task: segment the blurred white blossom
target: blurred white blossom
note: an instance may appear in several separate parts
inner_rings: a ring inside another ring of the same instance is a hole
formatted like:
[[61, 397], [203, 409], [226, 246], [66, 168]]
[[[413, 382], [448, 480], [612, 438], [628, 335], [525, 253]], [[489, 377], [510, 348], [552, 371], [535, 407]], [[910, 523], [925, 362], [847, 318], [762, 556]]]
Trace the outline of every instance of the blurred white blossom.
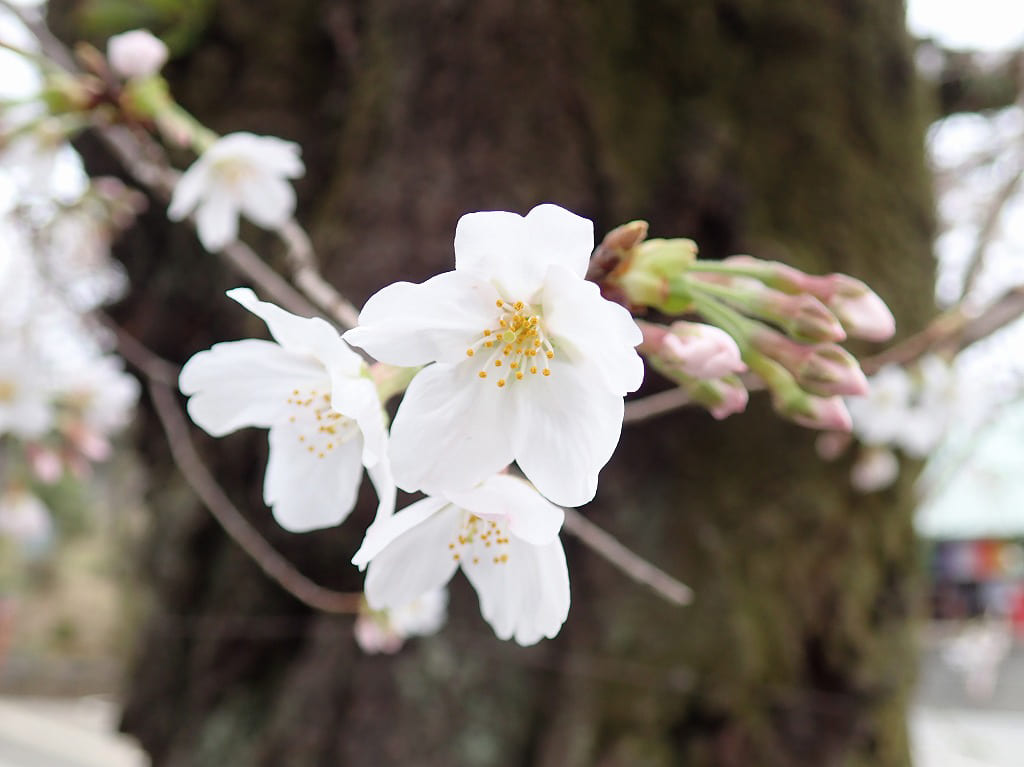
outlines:
[[162, 41], [147, 30], [137, 29], [110, 37], [107, 44], [107, 58], [115, 73], [124, 78], [140, 78], [157, 74], [166, 62], [168, 57], [168, 49]]
[[354, 625], [355, 638], [363, 651], [369, 653], [393, 653], [401, 649], [405, 639], [412, 636], [424, 636], [436, 633], [445, 624], [448, 599], [447, 589], [440, 588], [422, 594], [407, 605], [392, 609], [376, 610], [365, 610], [358, 615]]
[[207, 250], [217, 251], [236, 239], [238, 234], [238, 217], [240, 213], [264, 228], [275, 229], [284, 224], [293, 214], [296, 202], [295, 193], [289, 180], [303, 176], [305, 168], [299, 156], [300, 150], [298, 144], [269, 136], [258, 136], [245, 131], [223, 136], [211, 145], [181, 177], [174, 190], [167, 215], [173, 220], [181, 220], [194, 210], [199, 238]]

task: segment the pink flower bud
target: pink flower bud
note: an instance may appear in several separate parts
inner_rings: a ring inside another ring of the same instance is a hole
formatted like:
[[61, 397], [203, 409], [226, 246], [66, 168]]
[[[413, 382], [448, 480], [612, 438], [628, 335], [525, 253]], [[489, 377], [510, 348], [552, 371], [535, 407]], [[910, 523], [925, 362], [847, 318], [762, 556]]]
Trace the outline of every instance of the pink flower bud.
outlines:
[[60, 478], [63, 472], [63, 464], [59, 455], [51, 449], [36, 445], [30, 445], [26, 451], [32, 471], [39, 480], [46, 484], [52, 484]]
[[666, 348], [672, 351], [680, 361], [684, 372], [701, 379], [718, 378], [734, 373], [742, 372], [747, 369], [741, 358], [741, 352], [732, 336], [719, 328], [708, 324], [679, 321], [672, 324], [665, 342]]
[[638, 321], [644, 337], [640, 350], [649, 357], [657, 356], [660, 368], [666, 366], [693, 378], [704, 379], [713, 379], [746, 370], [746, 366], [742, 361], [739, 349], [732, 337], [717, 327], [700, 323], [678, 322], [669, 327]]
[[148, 77], [158, 73], [168, 58], [168, 50], [165, 44], [146, 30], [139, 29], [113, 36], [107, 42], [107, 57], [113, 71], [119, 76], [126, 79]]
[[868, 448], [862, 452], [851, 469], [850, 477], [851, 483], [856, 490], [863, 493], [869, 493], [879, 491], [892, 485], [898, 477], [900, 468], [898, 459], [892, 451], [884, 448]]
[[682, 384], [694, 402], [704, 406], [715, 419], [722, 420], [731, 415], [745, 410], [749, 397], [748, 393], [742, 382], [738, 377], [730, 375], [719, 379], [693, 380]]
[[719, 404], [707, 407], [710, 413], [716, 420], [722, 420], [733, 414], [743, 412], [748, 404], [749, 395], [745, 387], [736, 379], [723, 378], [711, 383], [715, 386], [716, 392], [720, 399]]
[[836, 316], [820, 301], [812, 296], [805, 294], [790, 296], [782, 294], [782, 298], [776, 299], [784, 316], [782, 320], [783, 326], [793, 337], [799, 340], [823, 342], [836, 342], [845, 340], [846, 334]]
[[819, 397], [811, 395], [806, 396], [783, 403], [775, 403], [780, 413], [796, 423], [809, 428], [846, 432], [852, 431], [852, 420], [844, 402], [841, 397]]
[[754, 348], [782, 364], [795, 378], [800, 387], [809, 393], [825, 397], [837, 395], [865, 395], [869, 390], [869, 385], [856, 359], [842, 348], [834, 344], [800, 344], [769, 328], [763, 326], [751, 332], [750, 340]]
[[836, 287], [834, 294], [826, 301], [827, 306], [831, 309], [851, 336], [870, 341], [881, 342], [889, 339], [895, 334], [895, 320], [890, 310], [883, 300], [863, 282], [842, 274], [835, 274], [828, 276], [834, 280]]

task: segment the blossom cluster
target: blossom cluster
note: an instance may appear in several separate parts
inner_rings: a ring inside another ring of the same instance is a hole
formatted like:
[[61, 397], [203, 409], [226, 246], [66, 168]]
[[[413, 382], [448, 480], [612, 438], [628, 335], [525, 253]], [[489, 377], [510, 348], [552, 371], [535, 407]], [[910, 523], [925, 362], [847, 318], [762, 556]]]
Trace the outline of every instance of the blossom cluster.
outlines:
[[[340, 336], [324, 319], [297, 317], [238, 288], [228, 295], [265, 321], [275, 342], [250, 339], [219, 344], [192, 357], [179, 377], [192, 420], [216, 437], [246, 425], [268, 428], [270, 449], [263, 496], [280, 525], [297, 533], [340, 523], [352, 512], [364, 467], [378, 494], [379, 510], [352, 562], [367, 571], [364, 594], [374, 617], [362, 620], [364, 638], [403, 629], [402, 612], [438, 592], [460, 568], [480, 595], [481, 611], [498, 636], [529, 645], [557, 633], [567, 616], [570, 598], [567, 566], [559, 535], [564, 516], [557, 504], [576, 506], [589, 502], [596, 493], [599, 472], [612, 455], [621, 433], [624, 395], [640, 386], [644, 367], [635, 349], [642, 336], [626, 309], [603, 298], [596, 285], [584, 279], [593, 246], [592, 223], [554, 205], [540, 205], [525, 216], [501, 211], [463, 215], [455, 233], [455, 269], [418, 284], [399, 282], [384, 288], [366, 302], [356, 327]], [[388, 365], [416, 369], [389, 430], [371, 369], [349, 343]], [[396, 488], [426, 493], [426, 497], [395, 513]], [[506, 473], [513, 462], [526, 479]]]
[[89, 315], [101, 305], [121, 295], [125, 284], [122, 270], [110, 257], [109, 245], [119, 226], [127, 223], [140, 201], [114, 179], [98, 179], [74, 199], [60, 200], [48, 186], [50, 178], [11, 175], [10, 184], [38, 184], [19, 191], [22, 202], [0, 211], [0, 281], [8, 298], [0, 309], [0, 448], [3, 452], [0, 500], [0, 536], [13, 539], [33, 553], [52, 537], [48, 511], [32, 492], [33, 483], [52, 484], [67, 475], [82, 479], [90, 474], [92, 465], [110, 457], [112, 437], [128, 424], [139, 393], [138, 381], [124, 371], [122, 361], [110, 352], [110, 339], [97, 330]]
[[851, 471], [851, 481], [854, 487], [863, 492], [873, 492], [890, 486], [899, 475], [899, 463], [894, 450], [898, 449], [912, 458], [925, 458], [938, 446], [951, 426], [957, 392], [956, 380], [950, 365], [937, 355], [927, 355], [908, 368], [894, 364], [886, 365], [869, 379], [869, 391], [866, 396], [848, 399], [848, 406], [853, 417], [853, 434], [861, 444], [862, 449]]

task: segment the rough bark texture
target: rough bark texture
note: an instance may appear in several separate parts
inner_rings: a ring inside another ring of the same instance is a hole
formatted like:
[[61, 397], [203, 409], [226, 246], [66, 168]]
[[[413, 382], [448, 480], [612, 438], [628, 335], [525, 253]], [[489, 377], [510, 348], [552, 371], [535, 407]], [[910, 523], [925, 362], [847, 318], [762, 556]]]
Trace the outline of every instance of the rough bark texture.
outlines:
[[[455, 583], [450, 626], [437, 637], [412, 642], [398, 657], [364, 657], [353, 644], [350, 620], [310, 614], [266, 580], [222, 534], [174, 474], [150, 420], [139, 428], [153, 468], [154, 533], [144, 569], [157, 600], [126, 687], [125, 729], [139, 736], [158, 767], [367, 765], [537, 765], [896, 766], [908, 761], [902, 710], [912, 678], [915, 551], [908, 484], [865, 498], [848, 489], [846, 464], [824, 465], [814, 456], [812, 433], [779, 421], [758, 396], [747, 413], [719, 424], [700, 411], [679, 412], [641, 427], [628, 427], [588, 513], [635, 549], [697, 588], [696, 605], [673, 609], [569, 541], [574, 608], [560, 637], [527, 651], [494, 640], [464, 583]], [[393, 0], [222, 0], [212, 8], [169, 73], [181, 101], [218, 131], [249, 129], [301, 141], [310, 173], [300, 185], [301, 209], [331, 278], [357, 302], [396, 278], [416, 281], [451, 267], [453, 226], [461, 212], [488, 209], [525, 210], [551, 200], [594, 219], [599, 233], [632, 217], [650, 219], [653, 235], [692, 235], [710, 257], [745, 251], [817, 271], [845, 270], [875, 284], [907, 331], [924, 322], [931, 305], [930, 209], [922, 147], [921, 116], [899, 0], [661, 0], [552, 3], [535, 0], [474, 0], [410, 3]], [[240, 337], [263, 330], [217, 294], [239, 280], [156, 211], [132, 235], [121, 250], [139, 290], [118, 312], [122, 320], [157, 351], [180, 362], [234, 328]], [[277, 546], [323, 583], [357, 589], [360, 578], [346, 563], [370, 514], [370, 492], [352, 521], [339, 529], [295, 538], [276, 531], [259, 499], [265, 439], [248, 433], [201, 443], [225, 483]], [[62, 34], [99, 32], [95, 16], [73, 15], [67, 0], [52, 10]]]

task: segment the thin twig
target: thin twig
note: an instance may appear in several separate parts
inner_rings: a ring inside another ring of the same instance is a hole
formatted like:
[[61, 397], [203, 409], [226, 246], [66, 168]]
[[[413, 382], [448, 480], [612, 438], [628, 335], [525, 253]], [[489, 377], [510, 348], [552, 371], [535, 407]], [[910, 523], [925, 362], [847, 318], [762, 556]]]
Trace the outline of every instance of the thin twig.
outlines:
[[624, 423], [629, 424], [642, 422], [683, 407], [687, 405], [692, 401], [686, 391], [681, 388], [675, 388], [629, 401], [625, 403]]
[[191, 441], [188, 425], [173, 387], [178, 375], [175, 366], [154, 354], [120, 328], [113, 326], [117, 334], [119, 352], [146, 376], [149, 392], [166, 437], [174, 462], [186, 480], [228, 535], [243, 549], [265, 574], [298, 600], [312, 608], [330, 613], [351, 614], [358, 613], [363, 594], [356, 592], [340, 592], [320, 586], [301, 573], [284, 557], [247, 521], [206, 468]]
[[628, 549], [613, 536], [591, 522], [574, 509], [566, 508], [564, 528], [579, 539], [586, 545], [631, 578], [648, 587], [671, 603], [681, 606], [691, 604], [694, 595], [691, 588]]
[[1006, 291], [979, 314], [973, 317], [966, 314], [962, 308], [957, 307], [939, 316], [923, 330], [885, 351], [862, 360], [861, 365], [867, 375], [874, 374], [886, 364], [906, 365], [920, 358], [930, 351], [940, 351], [954, 354], [987, 337], [1024, 315], [1024, 286], [1016, 286]]
[[983, 268], [992, 242], [998, 230], [998, 225], [1007, 206], [1020, 188], [1024, 175], [1024, 165], [1022, 165], [1004, 183], [993, 198], [982, 222], [973, 249], [969, 258], [960, 299], [966, 299], [972, 291]]
[[278, 230], [287, 248], [287, 261], [292, 271], [292, 281], [308, 298], [324, 310], [343, 328], [352, 328], [358, 324], [358, 310], [333, 286], [324, 279], [318, 269], [312, 245], [306, 232], [294, 219], [290, 219]]

